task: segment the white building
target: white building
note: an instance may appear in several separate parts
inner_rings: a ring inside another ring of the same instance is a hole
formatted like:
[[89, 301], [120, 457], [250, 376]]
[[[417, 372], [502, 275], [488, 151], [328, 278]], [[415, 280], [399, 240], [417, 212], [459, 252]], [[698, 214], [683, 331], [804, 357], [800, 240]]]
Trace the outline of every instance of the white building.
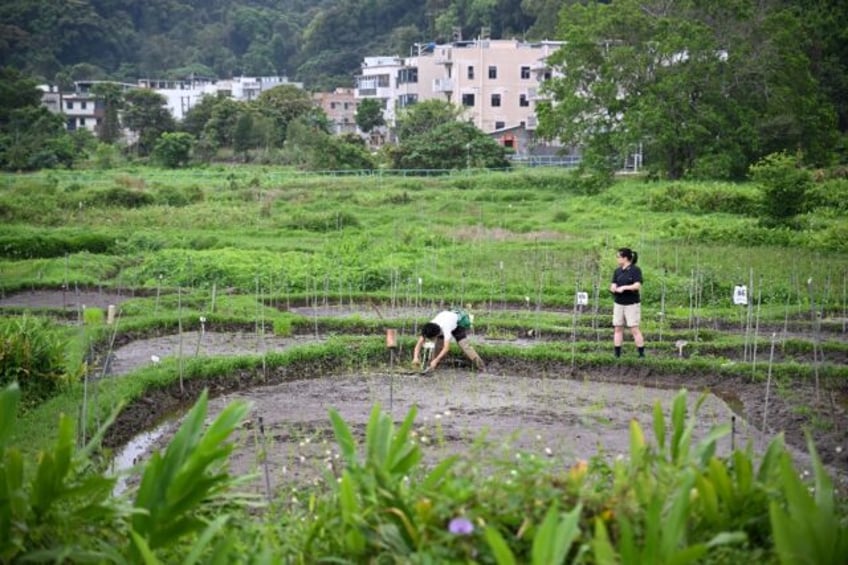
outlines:
[[285, 84], [290, 84], [302, 89], [304, 84], [288, 81], [287, 77], [271, 76], [264, 77], [235, 77], [231, 79], [222, 80], [203, 78], [193, 78], [182, 80], [150, 79], [143, 79], [138, 81], [138, 87], [151, 89], [165, 97], [168, 110], [176, 120], [181, 121], [185, 116], [204, 96], [211, 95], [215, 96], [220, 93], [239, 101], [250, 101], [256, 99], [261, 92]]

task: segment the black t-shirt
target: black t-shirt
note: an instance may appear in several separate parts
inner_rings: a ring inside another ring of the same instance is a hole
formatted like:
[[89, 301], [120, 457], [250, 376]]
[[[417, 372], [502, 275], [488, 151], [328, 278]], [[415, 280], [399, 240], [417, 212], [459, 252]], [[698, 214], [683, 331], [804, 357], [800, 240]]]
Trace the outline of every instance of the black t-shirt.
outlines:
[[[637, 282], [642, 283], [642, 273], [639, 267], [632, 264], [626, 268], [617, 267], [612, 278], [612, 282], [619, 286], [628, 286]], [[618, 304], [625, 305], [640, 303], [640, 294], [638, 290], [628, 290], [620, 293], [614, 293], [614, 301]]]

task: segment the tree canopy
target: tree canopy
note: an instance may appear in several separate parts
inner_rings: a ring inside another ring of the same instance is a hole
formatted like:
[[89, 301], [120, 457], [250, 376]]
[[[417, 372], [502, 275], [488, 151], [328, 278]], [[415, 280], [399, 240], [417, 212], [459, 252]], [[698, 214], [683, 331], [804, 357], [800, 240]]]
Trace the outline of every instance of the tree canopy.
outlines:
[[643, 148], [646, 163], [674, 179], [685, 175], [733, 178], [744, 176], [749, 165], [764, 155], [785, 149], [801, 149], [808, 163], [825, 165], [832, 156], [838, 137], [836, 108], [819, 84], [804, 42], [804, 24], [797, 11], [775, 4], [731, 0], [715, 4], [634, 0], [619, 0], [608, 4], [596, 2], [568, 4], [560, 12], [560, 36], [566, 43], [551, 60], [557, 75], [544, 86], [553, 100], [540, 106], [540, 133], [584, 148], [587, 160], [598, 168], [619, 168], [627, 155]]

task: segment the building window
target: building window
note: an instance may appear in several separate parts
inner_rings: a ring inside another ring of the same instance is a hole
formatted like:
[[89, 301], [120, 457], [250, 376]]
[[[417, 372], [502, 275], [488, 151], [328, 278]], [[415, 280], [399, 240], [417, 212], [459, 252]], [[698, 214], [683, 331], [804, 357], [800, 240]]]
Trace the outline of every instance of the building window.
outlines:
[[405, 94], [398, 97], [397, 107], [404, 108], [415, 104], [418, 99], [417, 94]]
[[472, 66], [468, 66], [467, 71], [467, 78], [473, 80], [474, 78], [474, 67]]
[[73, 101], [68, 100], [67, 102], [66, 100], [66, 107], [68, 110], [72, 110], [74, 108]]
[[489, 66], [488, 71], [488, 78], [491, 79], [497, 79], [497, 67], [495, 66]]
[[519, 106], [522, 107], [528, 107], [530, 104], [527, 94], [520, 94], [519, 99]]
[[500, 130], [505, 128], [505, 122], [501, 121], [496, 121], [495, 124], [495, 130]]
[[398, 84], [413, 83], [418, 83], [418, 71], [417, 67], [411, 67], [409, 68], [403, 68], [398, 71]]
[[543, 80], [550, 80], [552, 77], [552, 71], [550, 70], [546, 70], [543, 75]]
[[501, 95], [496, 93], [491, 95], [491, 106], [494, 107], [500, 107], [501, 105]]
[[530, 79], [531, 77], [530, 67], [528, 66], [521, 66], [520, 71], [520, 75], [521, 79]]
[[472, 92], [468, 94], [463, 94], [462, 97], [462, 104], [463, 106], [472, 107], [475, 105], [475, 96]]
[[67, 119], [66, 125], [66, 129], [70, 131], [74, 131], [76, 128], [76, 119], [72, 117]]
[[86, 108], [87, 110], [87, 102], [85, 101], [81, 101], [81, 109], [85, 110]]
[[79, 124], [81, 127], [86, 125], [86, 119], [82, 117], [80, 117], [79, 120]]
[[335, 109], [336, 107], [336, 102], [330, 102], [330, 109]]
[[344, 102], [344, 110], [348, 110], [349, 108], [349, 104], [348, 102]]

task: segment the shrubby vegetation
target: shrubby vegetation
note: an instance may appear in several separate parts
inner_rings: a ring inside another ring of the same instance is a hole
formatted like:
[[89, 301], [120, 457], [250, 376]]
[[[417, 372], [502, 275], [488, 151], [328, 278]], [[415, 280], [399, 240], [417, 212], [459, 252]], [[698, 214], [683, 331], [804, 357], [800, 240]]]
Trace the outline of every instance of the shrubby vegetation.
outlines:
[[246, 404], [231, 404], [204, 430], [207, 399], [204, 391], [167, 448], [141, 465], [139, 489], [123, 495], [112, 495], [117, 480], [92, 466], [102, 431], [83, 450], [76, 450], [72, 420], [61, 416], [56, 445], [44, 451], [36, 465], [24, 465], [20, 448], [10, 443], [19, 391], [13, 386], [0, 391], [0, 553], [6, 561], [55, 558], [109, 562], [223, 559], [230, 563], [307, 561], [344, 559], [514, 563], [611, 562], [694, 562], [701, 559], [795, 562], [801, 553], [818, 563], [835, 562], [848, 551], [848, 529], [832, 483], [813, 450], [815, 488], [807, 491], [779, 438], [758, 462], [750, 451], [738, 450], [725, 459], [715, 456], [716, 441], [729, 430], [717, 429], [698, 445], [690, 438], [697, 414], [687, 414], [685, 391], [677, 396], [668, 423], [658, 404], [653, 411], [653, 442], [635, 420], [631, 423], [629, 456], [611, 462], [600, 456], [564, 470], [526, 453], [504, 461], [478, 452], [467, 458], [450, 457], [426, 470], [420, 464], [424, 448], [411, 434], [416, 414], [413, 408], [399, 426], [375, 405], [361, 444], [337, 412], [329, 413], [341, 459], [318, 485], [299, 489], [297, 498], [309, 501], [266, 505], [238, 493], [238, 481], [222, 468], [234, 446], [227, 439], [248, 414]]

